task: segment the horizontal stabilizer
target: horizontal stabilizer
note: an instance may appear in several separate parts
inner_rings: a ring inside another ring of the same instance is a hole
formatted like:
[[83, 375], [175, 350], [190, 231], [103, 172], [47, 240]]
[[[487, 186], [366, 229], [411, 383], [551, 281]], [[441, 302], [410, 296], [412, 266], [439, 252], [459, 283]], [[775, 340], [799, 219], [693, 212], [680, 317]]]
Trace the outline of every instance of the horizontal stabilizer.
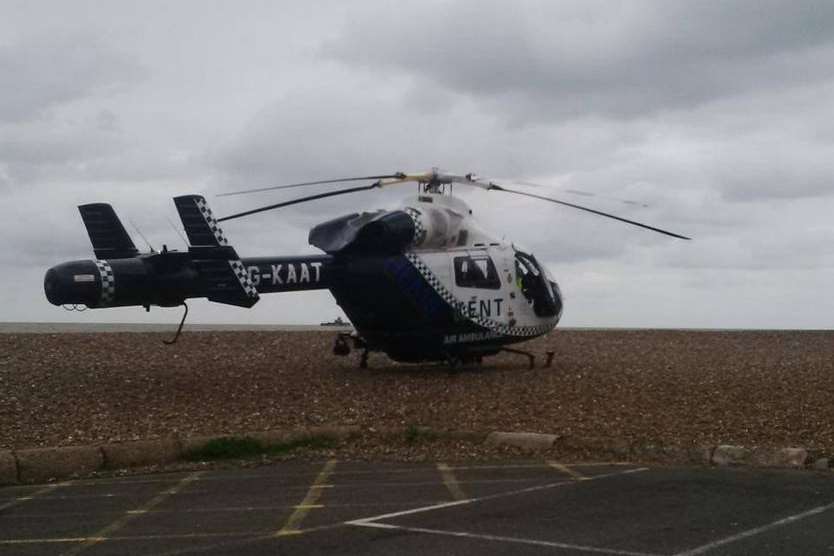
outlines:
[[251, 307], [260, 299], [257, 290], [251, 282], [248, 273], [242, 263], [238, 260], [209, 259], [196, 261], [195, 262], [204, 285], [206, 297], [211, 301], [244, 307]]
[[128, 258], [136, 256], [139, 252], [110, 204], [105, 203], [84, 204], [78, 207], [83, 221], [94, 249], [96, 259], [111, 259]]

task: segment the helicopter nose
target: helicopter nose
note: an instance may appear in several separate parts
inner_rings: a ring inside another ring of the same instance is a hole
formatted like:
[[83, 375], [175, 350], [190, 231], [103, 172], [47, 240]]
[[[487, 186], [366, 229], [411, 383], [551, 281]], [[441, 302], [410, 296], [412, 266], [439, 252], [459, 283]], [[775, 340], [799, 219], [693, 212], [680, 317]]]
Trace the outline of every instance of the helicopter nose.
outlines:
[[100, 295], [100, 280], [97, 276], [98, 272], [95, 262], [88, 260], [63, 263], [49, 269], [46, 273], [44, 279], [44, 290], [48, 301], [54, 305], [93, 305]]

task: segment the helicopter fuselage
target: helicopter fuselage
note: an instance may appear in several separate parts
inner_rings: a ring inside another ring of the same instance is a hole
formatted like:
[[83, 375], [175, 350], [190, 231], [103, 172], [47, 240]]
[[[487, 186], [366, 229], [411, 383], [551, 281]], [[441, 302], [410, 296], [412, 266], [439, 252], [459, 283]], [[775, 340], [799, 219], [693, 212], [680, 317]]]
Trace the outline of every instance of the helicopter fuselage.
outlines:
[[93, 308], [124, 306], [173, 306], [184, 303], [186, 299], [204, 297], [212, 301], [246, 307], [254, 306], [261, 294], [329, 289], [356, 329], [355, 342], [371, 351], [383, 351], [397, 361], [466, 361], [497, 353], [503, 346], [546, 334], [556, 326], [562, 314], [562, 298], [558, 287], [535, 257], [482, 231], [472, 217], [472, 212], [462, 200], [436, 191], [424, 192], [398, 210], [350, 214], [315, 226], [310, 233], [310, 243], [326, 253], [317, 256], [240, 258], [228, 242], [201, 196], [185, 196], [174, 199], [191, 243], [188, 252], [138, 253], [109, 205], [88, 205], [80, 207], [98, 259], [64, 263], [49, 270], [45, 278], [46, 297], [55, 305], [78, 304]]
[[[546, 269], [531, 255], [482, 231], [472, 217], [470, 208], [461, 199], [441, 194], [422, 194], [397, 211], [346, 216], [317, 226], [310, 233], [311, 244], [333, 251], [332, 267], [335, 274], [329, 288], [363, 340], [373, 349], [379, 349], [395, 359], [405, 361], [474, 359], [497, 352], [502, 346], [530, 339], [550, 332], [558, 323], [562, 313], [562, 294]], [[365, 234], [378, 241], [363, 240], [363, 230], [381, 221], [388, 221], [388, 227]], [[409, 244], [398, 248], [383, 238], [405, 237]], [[410, 222], [397, 216], [408, 215]]]

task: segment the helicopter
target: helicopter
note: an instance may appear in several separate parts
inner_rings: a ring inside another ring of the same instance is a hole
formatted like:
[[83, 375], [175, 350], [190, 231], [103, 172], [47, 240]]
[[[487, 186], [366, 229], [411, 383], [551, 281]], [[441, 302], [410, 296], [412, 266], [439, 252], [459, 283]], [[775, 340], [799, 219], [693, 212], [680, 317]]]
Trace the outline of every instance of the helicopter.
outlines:
[[[455, 184], [494, 192], [519, 195], [565, 206], [686, 241], [689, 237], [581, 205], [513, 188], [472, 174], [454, 174], [433, 170], [322, 180], [222, 193], [217, 196], [223, 196], [351, 182], [366, 183], [284, 201], [217, 218], [202, 195], [183, 195], [173, 199], [189, 243], [188, 251], [139, 252], [110, 204], [101, 203], [78, 206], [94, 250], [95, 259], [65, 262], [47, 270], [44, 280], [45, 297], [54, 305], [87, 308], [138, 306], [182, 307], [186, 308], [171, 344], [177, 341], [188, 313], [187, 299], [196, 298], [247, 308], [256, 304], [262, 294], [328, 289], [353, 325], [354, 333], [338, 333], [333, 350], [335, 355], [348, 355], [352, 348], [361, 351], [360, 367], [367, 367], [369, 352], [381, 352], [398, 362], [439, 362], [454, 366], [476, 362], [503, 351], [527, 356], [532, 369], [536, 356], [508, 346], [547, 334], [557, 326], [563, 314], [563, 294], [547, 267], [532, 254], [483, 230], [465, 201], [452, 193]], [[406, 184], [417, 183], [417, 197], [406, 200], [400, 208], [348, 214], [313, 226], [309, 233], [309, 243], [324, 253], [320, 255], [240, 258], [219, 223], [267, 211], [326, 198]], [[547, 367], [554, 355], [548, 351]]]

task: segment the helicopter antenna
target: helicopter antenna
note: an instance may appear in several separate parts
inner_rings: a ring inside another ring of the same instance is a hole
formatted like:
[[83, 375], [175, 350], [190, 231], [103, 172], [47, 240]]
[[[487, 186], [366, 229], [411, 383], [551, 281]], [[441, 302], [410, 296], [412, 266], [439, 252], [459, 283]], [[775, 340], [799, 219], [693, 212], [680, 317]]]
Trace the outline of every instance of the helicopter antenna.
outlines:
[[157, 253], [157, 252], [149, 241], [132, 219], [128, 218], [130, 224], [136, 232], [142, 239], [147, 245], [151, 253]]
[[178, 235], [182, 240], [186, 247], [190, 246], [189, 245], [189, 244], [185, 237], [179, 228], [177, 228], [170, 218], [166, 216], [167, 221], [171, 227]]

